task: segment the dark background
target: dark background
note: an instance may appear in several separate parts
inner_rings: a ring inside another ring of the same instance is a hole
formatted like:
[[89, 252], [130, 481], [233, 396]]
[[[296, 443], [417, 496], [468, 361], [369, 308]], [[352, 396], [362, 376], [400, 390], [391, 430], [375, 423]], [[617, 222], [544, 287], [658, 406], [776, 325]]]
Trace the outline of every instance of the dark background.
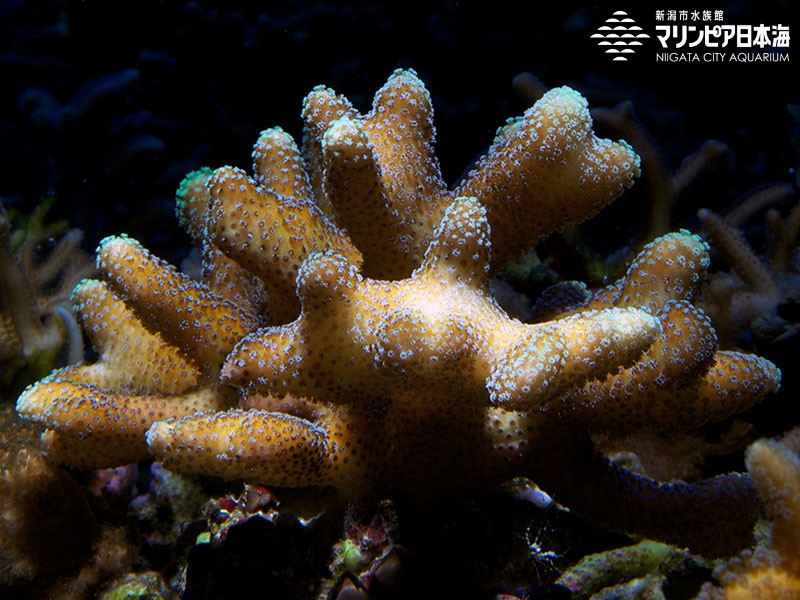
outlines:
[[785, 108], [798, 99], [788, 89], [797, 81], [799, 53], [791, 63], [717, 64], [655, 63], [656, 39], [652, 39], [627, 63], [612, 63], [589, 37], [615, 10], [625, 10], [647, 31], [654, 32], [655, 9], [724, 9], [726, 24], [787, 24], [797, 34], [797, 9], [788, 1], [705, 2], [688, 5], [627, 3], [449, 2], [424, 4], [363, 2], [332, 4], [301, 2], [226, 3], [222, 9], [209, 2], [96, 1], [17, 1], [0, 1], [0, 197], [7, 206], [28, 209], [47, 195], [56, 196], [55, 212], [85, 230], [87, 249], [107, 234], [126, 232], [172, 262], [184, 256], [188, 244], [173, 218], [173, 194], [184, 173], [196, 167], [229, 164], [250, 168], [250, 147], [262, 129], [279, 124], [299, 139], [301, 101], [314, 85], [325, 84], [348, 96], [361, 111], [369, 110], [373, 95], [396, 67], [414, 67], [431, 92], [436, 113], [437, 147], [446, 180], [452, 183], [490, 143], [497, 127], [526, 108], [510, 87], [515, 74], [533, 71], [549, 86], [568, 84], [582, 90], [593, 107], [630, 99], [672, 166], [711, 136], [727, 142], [733, 151], [718, 182], [690, 202], [722, 206], [762, 181], [794, 179], [797, 125]]

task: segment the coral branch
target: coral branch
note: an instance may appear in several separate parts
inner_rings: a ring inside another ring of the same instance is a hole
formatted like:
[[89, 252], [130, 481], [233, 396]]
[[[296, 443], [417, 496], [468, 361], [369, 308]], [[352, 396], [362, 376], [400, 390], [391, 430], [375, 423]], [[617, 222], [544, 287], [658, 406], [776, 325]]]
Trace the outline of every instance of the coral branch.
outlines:
[[90, 384], [76, 383], [67, 378], [70, 372], [57, 373], [27, 389], [16, 402], [19, 415], [41, 423], [49, 429], [42, 437], [45, 451], [54, 460], [82, 468], [98, 468], [135, 462], [148, 455], [144, 435], [151, 423], [171, 417], [179, 417], [210, 409], [221, 410], [229, 406], [225, 399], [215, 392], [205, 389], [169, 397], [148, 394], [130, 393], [123, 394], [104, 390]]

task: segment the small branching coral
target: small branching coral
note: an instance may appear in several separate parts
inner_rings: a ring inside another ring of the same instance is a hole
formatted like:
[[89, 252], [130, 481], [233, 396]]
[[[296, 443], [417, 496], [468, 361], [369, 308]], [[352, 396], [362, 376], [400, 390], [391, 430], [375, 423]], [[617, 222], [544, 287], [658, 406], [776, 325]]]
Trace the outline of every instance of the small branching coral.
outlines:
[[[758, 337], [769, 339], [788, 337], [797, 333], [800, 324], [788, 321], [779, 315], [780, 305], [793, 302], [797, 303], [800, 290], [800, 274], [798, 270], [798, 244], [800, 240], [800, 203], [796, 203], [796, 189], [790, 184], [773, 184], [748, 195], [738, 206], [726, 215], [722, 216], [703, 208], [698, 214], [707, 235], [714, 247], [724, 258], [731, 268], [731, 272], [720, 271], [714, 274], [705, 292], [703, 304], [711, 316], [722, 340], [735, 345], [748, 330]], [[759, 256], [745, 237], [740, 228], [753, 214], [767, 206], [765, 221], [771, 235], [771, 246], [765, 259]], [[795, 200], [794, 205], [785, 217], [774, 206], [785, 200]]]
[[[51, 202], [45, 200], [20, 228], [12, 229], [11, 220], [0, 202], [0, 383], [9, 384], [22, 373], [27, 373], [27, 383], [45, 375], [54, 368], [64, 354], [67, 359], [60, 364], [79, 361], [83, 355], [83, 342], [82, 335], [69, 305], [69, 296], [76, 283], [93, 272], [91, 261], [78, 246], [83, 235], [76, 229], [65, 231], [66, 225], [63, 221], [45, 225], [44, 219]], [[39, 255], [40, 249], [57, 236], [62, 236], [42, 259]]]
[[731, 600], [740, 599], [779, 600], [797, 598], [800, 593], [800, 459], [790, 446], [798, 447], [796, 430], [793, 437], [791, 433], [783, 442], [764, 439], [757, 441], [748, 448], [746, 455], [747, 467], [753, 478], [765, 505], [767, 518], [771, 520], [771, 527], [765, 545], [753, 551], [747, 550], [740, 556], [719, 567], [715, 573], [721, 584], [720, 588], [709, 585], [705, 585], [697, 600]]
[[616, 467], [595, 451], [590, 434], [644, 429], [685, 430], [744, 411], [779, 386], [779, 372], [770, 362], [751, 355], [719, 351], [710, 321], [694, 306], [708, 263], [707, 246], [687, 232], [666, 235], [645, 248], [622, 280], [567, 311], [554, 294], [550, 320], [527, 325], [509, 317], [491, 296], [489, 277], [550, 232], [588, 218], [617, 197], [639, 173], [639, 159], [628, 145], [596, 138], [585, 101], [569, 88], [552, 89], [522, 116], [500, 129], [489, 151], [453, 191], [445, 188], [433, 150], [434, 133], [429, 94], [411, 71], [397, 71], [377, 94], [371, 113], [362, 115], [332, 90], [317, 87], [305, 100], [303, 151], [279, 128], [263, 132], [254, 150], [254, 177], [230, 167], [190, 174], [179, 190], [178, 215], [201, 251], [201, 280], [193, 281], [124, 236], [106, 239], [97, 251], [101, 281], [84, 281], [74, 293], [84, 327], [101, 355], [98, 363], [61, 369], [27, 390], [17, 402], [19, 414], [46, 424], [45, 447], [52, 458], [85, 467], [107, 466], [153, 455], [171, 469], [289, 487], [333, 486], [348, 498], [394, 497], [421, 503], [465, 491], [488, 489], [519, 475], [534, 479], [560, 502], [617, 529], [645, 533], [710, 552], [726, 552], [748, 543], [756, 507], [756, 494], [748, 477], [725, 475], [696, 485], [659, 483]]

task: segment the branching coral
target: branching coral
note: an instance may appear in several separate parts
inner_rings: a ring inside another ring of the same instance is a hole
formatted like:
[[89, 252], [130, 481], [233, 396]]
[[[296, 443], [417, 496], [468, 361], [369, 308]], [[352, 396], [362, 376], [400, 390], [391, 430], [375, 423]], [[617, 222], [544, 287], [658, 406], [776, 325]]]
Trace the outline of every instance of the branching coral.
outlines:
[[[394, 496], [420, 502], [461, 491], [486, 489], [518, 475], [531, 477], [561, 502], [616, 528], [647, 533], [713, 553], [746, 544], [755, 512], [755, 492], [747, 477], [723, 476], [698, 485], [662, 484], [624, 471], [595, 452], [590, 433], [687, 429], [743, 411], [777, 388], [780, 374], [770, 362], [750, 355], [718, 351], [712, 326], [694, 305], [708, 263], [707, 246], [685, 232], [664, 236], [645, 249], [621, 281], [562, 314], [555, 300], [550, 321], [527, 325], [508, 317], [491, 296], [489, 276], [551, 231], [590, 217], [629, 186], [639, 170], [637, 155], [625, 144], [595, 138], [585, 100], [566, 87], [550, 91], [520, 118], [502, 128], [488, 152], [455, 190], [445, 189], [434, 154], [430, 96], [413, 73], [399, 70], [377, 94], [371, 113], [360, 116], [345, 98], [319, 87], [306, 98], [303, 154], [281, 129], [264, 131], [254, 150], [254, 178], [230, 167], [191, 174], [180, 188], [178, 214], [202, 252], [202, 280], [192, 281], [124, 236], [104, 240], [97, 253], [102, 282], [84, 282], [75, 293], [84, 327], [101, 354], [98, 363], [60, 370], [23, 393], [16, 406], [21, 415], [46, 424], [45, 446], [52, 457], [82, 466], [108, 465], [145, 456], [144, 431], [150, 451], [169, 468], [283, 486], [333, 486], [349, 497]], [[114, 314], [123, 326], [109, 328]]]
[[[778, 314], [778, 307], [795, 301], [798, 292], [797, 253], [800, 230], [800, 207], [795, 186], [785, 183], [773, 183], [749, 192], [733, 209], [721, 216], [708, 209], [699, 210], [698, 216], [712, 248], [731, 268], [731, 272], [716, 271], [704, 293], [702, 305], [709, 315], [723, 347], [735, 347], [750, 331], [764, 340], [794, 335], [798, 329], [798, 323], [789, 322]], [[677, 202], [685, 191], [696, 183], [702, 174], [716, 165], [729, 149], [719, 140], [708, 140], [696, 151], [684, 159], [674, 172], [669, 168], [658, 145], [637, 117], [630, 101], [625, 101], [613, 108], [594, 108], [591, 115], [601, 132], [623, 137], [641, 157], [643, 182], [650, 210], [648, 231], [634, 234], [645, 243], [670, 230]], [[626, 262], [631, 250], [637, 250], [639, 245], [633, 245], [608, 257], [585, 251], [586, 269], [599, 280]], [[758, 212], [765, 212], [765, 226], [771, 238], [763, 259], [742, 230]], [[531, 103], [546, 91], [546, 86], [531, 73], [521, 73], [514, 80], [514, 86], [524, 101]], [[780, 205], [794, 201], [788, 214], [780, 214]]]
[[[222, 371], [223, 381], [248, 389], [247, 401], [258, 405], [264, 395], [325, 399], [325, 403], [305, 403], [316, 423], [266, 411], [230, 412], [213, 416], [213, 430], [223, 434], [213, 439], [206, 418], [188, 418], [175, 424], [160, 423], [149, 432], [150, 447], [171, 466], [191, 471], [212, 468], [214, 473], [231, 478], [244, 476], [283, 485], [332, 485], [353, 493], [419, 490], [423, 493], [477, 485], [491, 472], [504, 480], [513, 474], [519, 445], [541, 426], [537, 419], [507, 409], [518, 407], [528, 412], [591, 377], [631, 362], [654, 337], [659, 325], [650, 315], [634, 309], [594, 311], [542, 325], [525, 325], [508, 319], [489, 297], [487, 276], [488, 228], [484, 212], [475, 199], [459, 199], [446, 212], [423, 263], [408, 280], [396, 281], [365, 279], [340, 256], [315, 254], [303, 264], [297, 280], [303, 311], [292, 324], [264, 329], [244, 338], [229, 356]], [[382, 448], [388, 435], [394, 437], [394, 449], [388, 456]], [[443, 478], [439, 471], [444, 467], [457, 470], [459, 476]], [[207, 442], [190, 446], [181, 442], [194, 437]], [[442, 463], [431, 471], [430, 456]], [[264, 440], [257, 430], [275, 432]], [[469, 463], [472, 474], [459, 467]]]
[[[63, 353], [71, 363], [80, 360], [83, 353], [82, 337], [68, 303], [69, 294], [76, 283], [92, 273], [91, 260], [78, 248], [82, 235], [78, 229], [65, 231], [65, 223], [44, 224], [44, 219], [51, 202], [44, 201], [20, 228], [12, 230], [11, 220], [0, 202], [0, 381], [7, 384], [27, 370], [27, 383], [45, 375], [57, 365]], [[40, 247], [59, 235], [60, 239], [43, 258], [39, 256]]]
[[765, 220], [772, 235], [772, 243], [766, 259], [761, 259], [740, 230], [741, 225], [758, 210], [796, 197], [796, 190], [789, 184], [775, 184], [764, 188], [750, 195], [725, 217], [703, 208], [698, 215], [711, 242], [732, 268], [730, 273], [720, 271], [714, 274], [704, 296], [704, 305], [712, 317], [721, 337], [729, 343], [736, 344], [748, 328], [758, 336], [769, 339], [792, 335], [797, 332], [798, 324], [788, 322], [778, 314], [779, 305], [789, 302], [796, 302], [800, 283], [796, 256], [800, 239], [800, 203], [796, 203], [787, 216], [783, 217], [775, 207], [766, 212]]
[[706, 585], [697, 600], [731, 600], [740, 599], [779, 600], [795, 598], [800, 594], [800, 491], [800, 461], [797, 454], [784, 443], [771, 440], [759, 440], [749, 447], [746, 455], [747, 465], [765, 505], [767, 516], [772, 523], [767, 545], [748, 552], [717, 569], [714, 575], [721, 581], [721, 588]]
[[234, 306], [150, 255], [135, 242], [126, 238], [113, 238], [103, 244], [97, 255], [101, 266], [108, 261], [116, 266], [115, 280], [121, 282], [127, 274], [123, 290], [138, 301], [148, 316], [158, 322], [160, 312], [151, 303], [156, 298], [172, 298], [177, 304], [174, 318], [161, 314], [165, 330], [176, 337], [167, 343], [161, 333], [148, 331], [134, 312], [103, 282], [88, 279], [75, 288], [74, 299], [86, 332], [100, 353], [100, 360], [92, 365], [74, 366], [58, 370], [21, 396], [17, 406], [22, 414], [38, 414], [40, 419], [57, 426], [43, 436], [51, 457], [82, 467], [97, 467], [121, 464], [141, 459], [147, 454], [143, 433], [155, 420], [192, 414], [202, 410], [227, 408], [233, 402], [231, 390], [220, 387], [217, 381], [219, 365], [238, 339], [248, 331], [249, 318]]

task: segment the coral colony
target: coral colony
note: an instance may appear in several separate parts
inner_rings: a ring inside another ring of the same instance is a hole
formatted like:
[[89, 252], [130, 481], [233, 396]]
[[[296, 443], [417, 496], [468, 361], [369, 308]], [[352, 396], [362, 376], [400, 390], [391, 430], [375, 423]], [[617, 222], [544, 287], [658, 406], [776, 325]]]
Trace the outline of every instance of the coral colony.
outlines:
[[[523, 116], [501, 127], [491, 148], [453, 191], [445, 188], [433, 150], [434, 132], [430, 96], [414, 72], [398, 70], [377, 93], [370, 113], [361, 116], [344, 97], [319, 86], [305, 98], [302, 149], [279, 128], [263, 131], [254, 148], [252, 174], [230, 167], [192, 172], [178, 189], [178, 217], [198, 249], [202, 264], [192, 279], [124, 235], [105, 239], [97, 250], [98, 279], [80, 282], [73, 295], [75, 311], [100, 358], [58, 370], [27, 389], [16, 403], [19, 415], [47, 427], [42, 439], [49, 458], [83, 468], [111, 467], [153, 456], [170, 470], [286, 487], [332, 486], [345, 498], [369, 501], [389, 496], [423, 506], [458, 493], [491, 489], [513, 478], [529, 478], [563, 505], [611, 529], [642, 535], [710, 555], [731, 554], [749, 545], [770, 460], [796, 464], [796, 457], [776, 446], [760, 445], [747, 456], [756, 479], [733, 473], [697, 483], [662, 483], [627, 470], [596, 451], [593, 439], [645, 431], [679, 435], [746, 410], [779, 388], [780, 372], [772, 363], [755, 355], [719, 349], [713, 324], [698, 306], [709, 260], [707, 243], [686, 231], [665, 234], [644, 247], [621, 280], [594, 293], [562, 287], [550, 292], [548, 320], [526, 324], [508, 316], [492, 296], [489, 279], [543, 237], [594, 215], [632, 185], [640, 170], [639, 158], [628, 144], [596, 138], [585, 99], [568, 87], [548, 91]], [[781, 533], [773, 552], [781, 552], [790, 538]]]
[[[79, 248], [82, 235], [78, 229], [67, 230], [65, 222], [45, 223], [45, 217], [52, 202], [48, 200], [39, 204], [35, 211], [14, 228], [2, 202], [0, 202], [0, 383], [13, 387], [15, 380], [31, 380], [47, 375], [58, 363], [63, 354], [69, 362], [77, 362], [83, 357], [83, 336], [72, 312], [69, 308], [69, 298], [73, 288], [80, 280], [93, 274], [94, 270], [91, 259]], [[59, 239], [43, 257], [42, 250], [55, 238]]]

